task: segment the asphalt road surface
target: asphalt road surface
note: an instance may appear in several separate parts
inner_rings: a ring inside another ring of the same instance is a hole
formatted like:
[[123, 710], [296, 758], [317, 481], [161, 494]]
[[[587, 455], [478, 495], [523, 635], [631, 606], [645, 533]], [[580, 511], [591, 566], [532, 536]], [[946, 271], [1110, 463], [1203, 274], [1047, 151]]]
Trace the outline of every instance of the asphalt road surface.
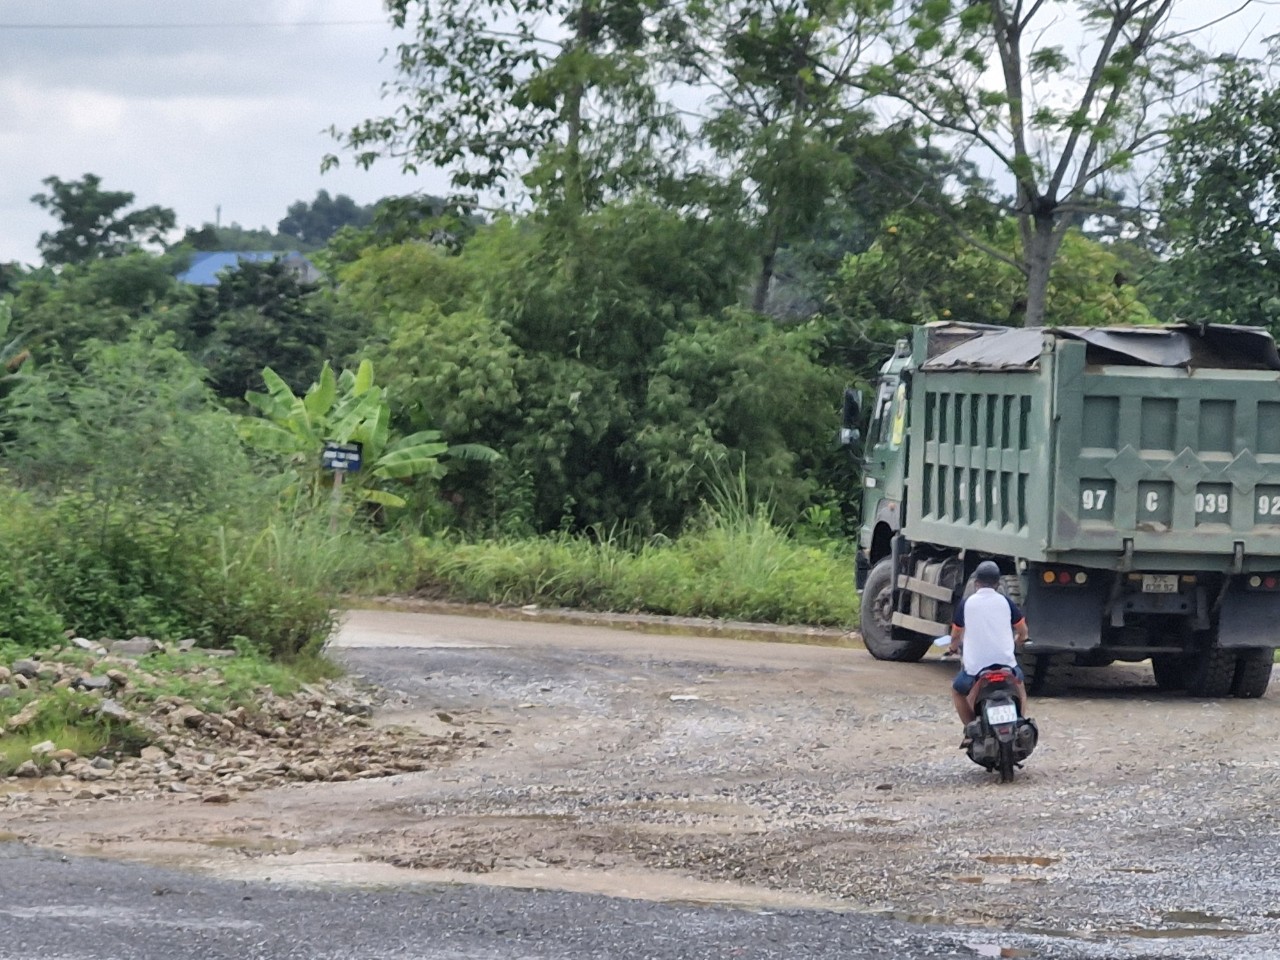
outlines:
[[[43, 853], [14, 843], [0, 845], [0, 956], [8, 960], [388, 960], [599, 960], [603, 958], [789, 960], [867, 960], [871, 958], [1072, 957], [1117, 956], [1105, 945], [1074, 945], [1022, 939], [1022, 949], [1008, 946], [1008, 939], [973, 930], [939, 930], [831, 911], [763, 911], [477, 886], [426, 886], [381, 890], [212, 880], [203, 876], [129, 864]], [[1211, 951], [1175, 954], [1211, 958]]]
[[[1037, 705], [1047, 743], [1015, 784], [1002, 788], [955, 754], [944, 664], [882, 665], [856, 650], [410, 613], [362, 612], [351, 616], [333, 650], [356, 673], [386, 690], [391, 720], [441, 723], [490, 738], [472, 758], [445, 770], [358, 784], [308, 785], [255, 794], [209, 816], [234, 818], [240, 850], [210, 832], [206, 851], [175, 869], [144, 862], [145, 841], [182, 826], [192, 805], [160, 804], [43, 811], [29, 832], [42, 846], [0, 841], [0, 960], [423, 958], [429, 960], [760, 958], [864, 960], [885, 957], [1168, 958], [1280, 958], [1276, 871], [1280, 837], [1270, 812], [1280, 759], [1273, 747], [1277, 700], [1204, 703], [1159, 694], [1142, 667], [1127, 667], [1080, 685], [1068, 699]], [[308, 866], [308, 850], [394, 870], [371, 886]], [[297, 853], [262, 857], [250, 832], [269, 828]], [[1004, 817], [1009, 833], [973, 830], [966, 809]]]

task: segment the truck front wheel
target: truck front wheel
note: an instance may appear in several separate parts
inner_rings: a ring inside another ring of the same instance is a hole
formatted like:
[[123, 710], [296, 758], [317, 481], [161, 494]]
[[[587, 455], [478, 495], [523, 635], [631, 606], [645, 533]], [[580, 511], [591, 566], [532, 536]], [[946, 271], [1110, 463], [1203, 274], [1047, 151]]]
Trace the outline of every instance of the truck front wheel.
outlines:
[[883, 558], [872, 567], [862, 594], [860, 622], [863, 641], [866, 648], [875, 659], [903, 662], [915, 662], [922, 658], [931, 645], [931, 638], [893, 626], [893, 567], [891, 558]]

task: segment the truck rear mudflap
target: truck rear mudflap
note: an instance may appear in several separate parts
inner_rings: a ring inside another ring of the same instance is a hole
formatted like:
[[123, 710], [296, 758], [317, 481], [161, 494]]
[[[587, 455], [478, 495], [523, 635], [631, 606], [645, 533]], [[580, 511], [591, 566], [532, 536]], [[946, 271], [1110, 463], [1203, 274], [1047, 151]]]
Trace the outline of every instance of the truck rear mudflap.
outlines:
[[1030, 635], [1038, 649], [1088, 650], [1100, 643], [1100, 628], [1112, 585], [1112, 578], [1074, 567], [1031, 568], [1024, 582], [1025, 594], [1023, 608], [1027, 618]]
[[1280, 573], [1236, 575], [1232, 577], [1223, 596], [1219, 612], [1217, 642], [1221, 648], [1243, 648], [1280, 647]]

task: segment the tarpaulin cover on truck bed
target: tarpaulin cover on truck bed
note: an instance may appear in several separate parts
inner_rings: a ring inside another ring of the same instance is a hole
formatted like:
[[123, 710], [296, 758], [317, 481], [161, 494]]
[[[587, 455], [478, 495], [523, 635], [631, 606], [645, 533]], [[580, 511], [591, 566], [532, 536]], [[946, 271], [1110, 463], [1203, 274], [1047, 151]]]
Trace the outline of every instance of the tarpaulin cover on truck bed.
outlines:
[[1053, 339], [1079, 339], [1088, 345], [1088, 362], [1094, 364], [1121, 364], [1185, 368], [1267, 369], [1280, 371], [1280, 355], [1269, 332], [1258, 328], [1221, 325], [1090, 328], [1086, 327], [1004, 328], [949, 323], [930, 328], [930, 356], [923, 365], [923, 370], [972, 369], [1006, 370], [1031, 369]]

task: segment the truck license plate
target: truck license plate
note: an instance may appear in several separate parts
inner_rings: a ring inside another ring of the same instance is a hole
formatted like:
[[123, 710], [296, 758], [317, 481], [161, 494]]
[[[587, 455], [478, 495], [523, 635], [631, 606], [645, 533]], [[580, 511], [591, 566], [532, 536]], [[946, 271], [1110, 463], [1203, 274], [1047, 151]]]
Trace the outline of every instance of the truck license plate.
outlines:
[[1178, 589], [1178, 579], [1176, 575], [1159, 575], [1143, 574], [1142, 579], [1142, 593], [1158, 593], [1163, 594], [1176, 593]]
[[1017, 720], [1017, 707], [1013, 704], [993, 704], [986, 707], [986, 715], [988, 723], [994, 726], [1013, 723]]

